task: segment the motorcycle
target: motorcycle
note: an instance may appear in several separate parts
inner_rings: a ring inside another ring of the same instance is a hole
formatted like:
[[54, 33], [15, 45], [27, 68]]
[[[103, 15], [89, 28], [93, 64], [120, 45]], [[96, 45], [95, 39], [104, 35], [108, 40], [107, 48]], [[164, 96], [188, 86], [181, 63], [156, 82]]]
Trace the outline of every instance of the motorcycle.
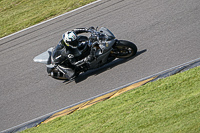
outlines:
[[90, 54], [91, 51], [93, 51], [95, 56], [95, 59], [89, 63], [90, 65], [88, 69], [88, 66], [83, 64], [83, 65], [75, 67], [76, 68], [67, 68], [67, 76], [63, 74], [62, 70], [61, 70], [55, 65], [53, 60], [52, 55], [54, 48], [54, 47], [49, 48], [47, 51], [37, 56], [33, 59], [35, 63], [36, 62], [46, 64], [47, 70], [51, 69], [53, 71], [48, 75], [56, 79], [61, 79], [68, 80], [75, 79], [78, 75], [91, 69], [94, 69], [102, 66], [116, 59], [117, 58], [128, 58], [133, 56], [136, 55], [137, 51], [137, 46], [133, 43], [129, 41], [116, 39], [113, 33], [108, 29], [102, 26], [99, 30], [92, 28], [89, 29], [90, 36], [89, 37], [81, 35], [78, 36], [78, 41], [81, 42], [87, 42], [87, 45], [86, 45], [82, 48], [80, 50], [82, 56], [85, 57]]

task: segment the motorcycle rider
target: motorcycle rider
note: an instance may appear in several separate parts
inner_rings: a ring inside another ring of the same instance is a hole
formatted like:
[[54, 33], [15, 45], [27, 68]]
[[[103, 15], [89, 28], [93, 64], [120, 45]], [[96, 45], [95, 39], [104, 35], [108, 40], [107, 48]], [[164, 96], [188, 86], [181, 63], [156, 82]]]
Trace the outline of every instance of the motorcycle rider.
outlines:
[[[75, 77], [75, 76], [80, 73], [75, 71], [75, 74], [71, 77], [68, 76], [67, 71], [67, 67], [69, 67], [73, 69], [76, 69], [77, 66], [85, 65], [88, 66], [83, 68], [89, 68], [89, 61], [90, 63], [93, 59], [94, 61], [94, 55], [91, 51], [89, 55], [83, 58], [83, 57], [81, 57], [81, 53], [79, 49], [80, 49], [86, 45], [87, 45], [88, 42], [79, 42], [77, 36], [78, 34], [83, 33], [88, 33], [89, 31], [88, 29], [84, 28], [78, 28], [71, 31], [66, 31], [68, 32], [64, 33], [61, 40], [55, 48], [52, 54], [53, 60], [57, 68], [58, 69], [64, 74], [66, 78], [70, 79]], [[53, 69], [54, 68], [48, 68], [47, 71], [50, 74]], [[80, 59], [82, 60], [79, 59], [82, 58], [84, 59]]]

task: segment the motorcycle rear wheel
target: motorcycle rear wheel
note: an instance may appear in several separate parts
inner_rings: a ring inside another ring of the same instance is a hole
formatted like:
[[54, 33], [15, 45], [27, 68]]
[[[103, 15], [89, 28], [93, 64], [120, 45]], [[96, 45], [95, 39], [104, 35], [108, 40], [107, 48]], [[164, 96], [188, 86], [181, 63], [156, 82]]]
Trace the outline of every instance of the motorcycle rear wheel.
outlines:
[[115, 48], [111, 51], [111, 55], [113, 55], [117, 58], [128, 58], [132, 56], [136, 55], [137, 51], [137, 47], [134, 43], [127, 41], [123, 40], [119, 40], [114, 47]]

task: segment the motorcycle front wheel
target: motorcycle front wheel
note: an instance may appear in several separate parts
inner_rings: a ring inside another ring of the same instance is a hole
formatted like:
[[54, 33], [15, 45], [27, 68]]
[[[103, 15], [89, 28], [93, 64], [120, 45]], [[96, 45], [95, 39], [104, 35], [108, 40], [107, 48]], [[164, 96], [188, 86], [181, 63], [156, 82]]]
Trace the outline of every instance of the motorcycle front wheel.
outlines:
[[111, 50], [111, 55], [116, 57], [117, 58], [128, 58], [132, 56], [136, 55], [137, 51], [137, 47], [134, 43], [127, 41], [123, 40], [119, 40], [114, 46], [112, 52]]

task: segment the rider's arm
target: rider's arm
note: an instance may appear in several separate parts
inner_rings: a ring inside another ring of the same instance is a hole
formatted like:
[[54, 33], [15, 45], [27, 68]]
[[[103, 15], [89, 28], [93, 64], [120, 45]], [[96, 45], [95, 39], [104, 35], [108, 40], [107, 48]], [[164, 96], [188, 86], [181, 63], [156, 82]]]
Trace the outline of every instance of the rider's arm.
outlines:
[[88, 63], [89, 59], [90, 58], [86, 57], [84, 59], [77, 61], [76, 62], [74, 58], [70, 58], [69, 60], [71, 64], [76, 66], [80, 66], [86, 63]]
[[86, 28], [77, 28], [71, 31], [75, 32], [76, 34], [87, 33], [88, 31], [88, 29]]
[[88, 55], [88, 56], [78, 61], [76, 60], [72, 54], [68, 54], [68, 59], [71, 64], [75, 66], [80, 66], [86, 63], [88, 63], [92, 61], [93, 60], [94, 60], [93, 56], [92, 55]]
[[59, 64], [63, 62], [66, 58], [66, 51], [64, 47], [60, 42], [54, 49], [52, 55], [53, 59], [55, 64]]

